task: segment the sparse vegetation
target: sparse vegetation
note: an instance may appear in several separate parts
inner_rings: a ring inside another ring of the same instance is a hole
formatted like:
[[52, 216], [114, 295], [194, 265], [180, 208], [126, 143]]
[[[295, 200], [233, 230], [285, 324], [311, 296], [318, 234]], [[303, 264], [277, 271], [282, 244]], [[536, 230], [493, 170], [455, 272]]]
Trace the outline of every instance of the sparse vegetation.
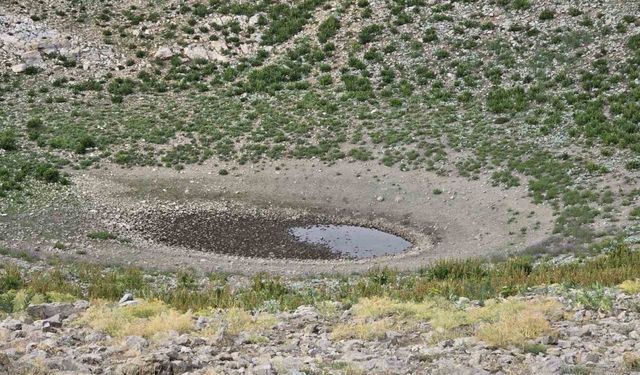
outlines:
[[104, 302], [95, 302], [78, 322], [89, 326], [106, 332], [113, 337], [120, 338], [125, 336], [136, 335], [148, 338], [174, 331], [184, 333], [194, 330], [191, 312], [182, 313], [170, 308], [158, 301], [143, 301], [137, 304], [123, 308], [114, 307]]

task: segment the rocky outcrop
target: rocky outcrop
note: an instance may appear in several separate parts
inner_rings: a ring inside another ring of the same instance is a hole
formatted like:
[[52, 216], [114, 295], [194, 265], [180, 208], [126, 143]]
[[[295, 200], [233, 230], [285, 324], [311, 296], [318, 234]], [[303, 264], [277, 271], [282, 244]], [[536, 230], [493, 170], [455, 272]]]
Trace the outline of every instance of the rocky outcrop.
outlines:
[[61, 58], [70, 61], [77, 61], [76, 66], [88, 69], [99, 67], [106, 68], [112, 67], [116, 61], [116, 56], [113, 47], [93, 42], [82, 35], [70, 35], [63, 33], [41, 21], [35, 21], [27, 17], [18, 15], [5, 14], [0, 16], [0, 60], [10, 64], [10, 70], [15, 73], [23, 73], [30, 67], [52, 69]]

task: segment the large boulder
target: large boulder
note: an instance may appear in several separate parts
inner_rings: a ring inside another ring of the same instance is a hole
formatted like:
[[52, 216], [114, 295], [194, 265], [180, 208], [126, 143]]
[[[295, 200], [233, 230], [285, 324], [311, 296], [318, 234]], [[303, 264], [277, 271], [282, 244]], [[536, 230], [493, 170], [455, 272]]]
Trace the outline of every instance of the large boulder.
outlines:
[[86, 301], [77, 301], [74, 303], [65, 303], [59, 302], [29, 305], [26, 310], [27, 314], [34, 320], [43, 320], [59, 315], [63, 320], [74, 314], [77, 314], [84, 311], [89, 307], [89, 303]]

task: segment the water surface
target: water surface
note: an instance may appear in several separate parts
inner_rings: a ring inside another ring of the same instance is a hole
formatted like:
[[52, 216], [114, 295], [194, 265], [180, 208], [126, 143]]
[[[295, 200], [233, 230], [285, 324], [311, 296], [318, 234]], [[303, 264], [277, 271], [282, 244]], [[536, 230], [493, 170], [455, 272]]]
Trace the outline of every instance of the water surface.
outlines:
[[308, 226], [290, 228], [290, 233], [300, 242], [328, 247], [332, 251], [339, 254], [343, 257], [354, 258], [366, 258], [396, 254], [406, 250], [411, 246], [410, 242], [398, 236], [375, 229], [357, 226], [347, 225], [312, 225]]

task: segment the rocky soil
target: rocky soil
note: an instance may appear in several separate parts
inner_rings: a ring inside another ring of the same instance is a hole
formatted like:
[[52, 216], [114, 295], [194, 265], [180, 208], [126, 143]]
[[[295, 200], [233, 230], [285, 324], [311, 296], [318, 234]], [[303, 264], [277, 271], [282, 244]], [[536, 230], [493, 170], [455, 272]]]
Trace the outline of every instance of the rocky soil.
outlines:
[[[332, 327], [351, 318], [352, 310], [338, 305], [335, 314], [326, 314], [310, 306], [302, 306], [290, 313], [277, 313], [273, 325], [258, 331], [230, 331], [216, 323], [216, 315], [193, 316], [192, 323], [197, 329], [188, 335], [170, 331], [154, 338], [144, 338], [139, 336], [111, 337], [103, 332], [77, 324], [76, 320], [89, 306], [88, 302], [42, 304], [29, 306], [25, 313], [7, 317], [0, 324], [0, 373], [13, 374], [27, 373], [82, 374], [341, 374], [564, 374], [620, 374], [635, 373], [640, 367], [640, 296], [631, 296], [612, 290], [607, 291], [613, 301], [613, 308], [607, 313], [576, 307], [575, 302], [552, 288], [532, 292], [517, 299], [529, 300], [545, 294], [562, 304], [563, 318], [553, 323], [554, 333], [539, 338], [536, 342], [544, 349], [494, 348], [473, 337], [463, 336], [438, 341], [433, 339], [439, 334], [426, 323], [420, 324], [416, 330], [404, 333], [388, 330], [374, 340], [332, 339]], [[125, 295], [119, 309], [126, 309], [138, 302]], [[458, 303], [472, 307], [480, 302], [461, 299]]]

